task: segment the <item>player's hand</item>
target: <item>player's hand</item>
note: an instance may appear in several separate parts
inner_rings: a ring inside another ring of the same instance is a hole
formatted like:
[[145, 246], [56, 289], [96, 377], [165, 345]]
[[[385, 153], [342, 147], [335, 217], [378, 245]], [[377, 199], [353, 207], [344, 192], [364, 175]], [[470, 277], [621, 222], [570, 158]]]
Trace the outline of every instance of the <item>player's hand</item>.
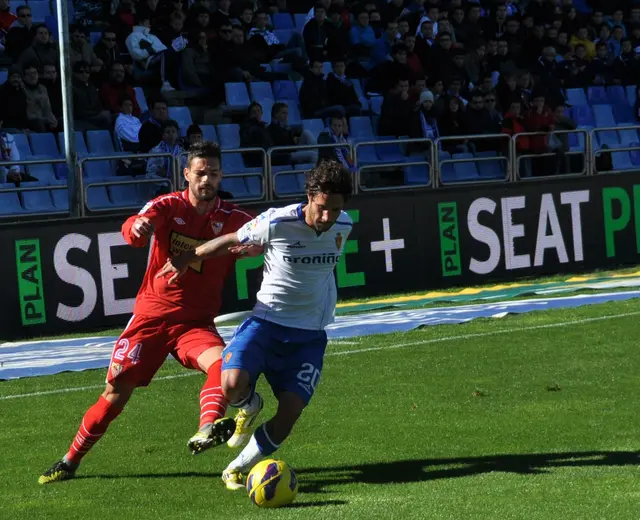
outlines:
[[254, 257], [262, 254], [264, 249], [263, 246], [251, 245], [246, 245], [238, 244], [240, 245], [233, 246], [229, 248], [229, 252], [240, 255]]
[[137, 218], [132, 227], [131, 230], [133, 234], [136, 238], [147, 237], [153, 233], [154, 229], [153, 223], [146, 217], [142, 216]]
[[176, 282], [178, 278], [182, 276], [187, 270], [189, 265], [195, 258], [195, 250], [192, 250], [173, 257], [169, 258], [161, 270], [156, 274], [156, 278], [161, 278], [169, 274], [171, 274], [167, 282], [170, 285]]

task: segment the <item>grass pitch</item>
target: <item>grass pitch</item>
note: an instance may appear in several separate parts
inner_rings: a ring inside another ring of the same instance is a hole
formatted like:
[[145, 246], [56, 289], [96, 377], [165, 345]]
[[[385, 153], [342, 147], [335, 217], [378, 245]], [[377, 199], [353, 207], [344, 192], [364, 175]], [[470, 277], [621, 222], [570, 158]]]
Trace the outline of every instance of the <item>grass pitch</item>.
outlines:
[[[83, 413], [98, 397], [99, 388], [7, 399], [11, 395], [103, 385], [104, 370], [0, 382], [0, 494], [0, 519], [257, 519], [514, 519], [596, 519], [637, 520], [640, 516], [637, 450], [640, 442], [638, 325], [640, 301], [629, 301], [566, 310], [542, 312], [458, 325], [430, 327], [415, 332], [360, 338], [358, 344], [330, 344], [319, 389], [293, 434], [277, 454], [298, 472], [301, 492], [292, 507], [276, 510], [258, 510], [243, 492], [226, 492], [219, 479], [220, 472], [236, 452], [221, 446], [194, 458], [189, 454], [185, 443], [197, 428], [200, 375], [159, 380], [140, 390], [85, 460], [75, 480], [44, 486], [37, 485], [38, 475], [66, 452]], [[166, 362], [159, 377], [189, 374], [175, 362]], [[264, 419], [273, 411], [274, 400], [262, 384], [267, 400]]]

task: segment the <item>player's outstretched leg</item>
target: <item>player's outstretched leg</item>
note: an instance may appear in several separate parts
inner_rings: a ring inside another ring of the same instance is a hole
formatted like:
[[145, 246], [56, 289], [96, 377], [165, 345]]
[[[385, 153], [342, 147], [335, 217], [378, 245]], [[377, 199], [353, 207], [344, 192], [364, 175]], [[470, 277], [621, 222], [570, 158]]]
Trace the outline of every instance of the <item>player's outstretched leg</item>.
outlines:
[[278, 409], [274, 417], [257, 428], [244, 449], [227, 467], [222, 474], [222, 479], [227, 489], [232, 490], [243, 489], [246, 474], [261, 460], [275, 452], [289, 435], [295, 423], [300, 416], [306, 404], [297, 394], [284, 391], [279, 396]]
[[224, 416], [226, 412], [227, 402], [222, 392], [221, 383], [221, 359], [217, 359], [207, 370], [207, 378], [200, 393], [200, 406], [201, 410], [199, 430], [188, 442], [188, 447], [194, 455], [201, 453], [210, 448], [228, 442], [237, 428], [234, 419]]
[[73, 478], [82, 458], [105, 433], [109, 425], [120, 413], [133, 391], [133, 387], [120, 388], [117, 394], [114, 387], [108, 384], [106, 389], [99, 399], [85, 414], [82, 420], [78, 431], [67, 454], [39, 477], [38, 484], [44, 484], [66, 480]]

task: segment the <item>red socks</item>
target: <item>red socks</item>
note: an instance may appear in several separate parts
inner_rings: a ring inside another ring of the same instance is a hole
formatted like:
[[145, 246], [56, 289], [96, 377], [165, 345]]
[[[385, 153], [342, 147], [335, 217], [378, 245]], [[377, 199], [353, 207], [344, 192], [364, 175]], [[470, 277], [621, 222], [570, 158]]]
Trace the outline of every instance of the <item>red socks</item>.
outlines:
[[207, 372], [207, 378], [200, 394], [200, 405], [201, 409], [200, 422], [200, 429], [206, 424], [212, 423], [216, 420], [224, 417], [227, 406], [227, 402], [223, 395], [221, 387], [221, 368], [222, 360], [218, 360], [210, 366]]
[[82, 458], [103, 435], [106, 431], [109, 425], [122, 411], [122, 407], [114, 405], [101, 396], [97, 402], [85, 413], [79, 429], [73, 442], [65, 458], [69, 462], [75, 464], [79, 464]]

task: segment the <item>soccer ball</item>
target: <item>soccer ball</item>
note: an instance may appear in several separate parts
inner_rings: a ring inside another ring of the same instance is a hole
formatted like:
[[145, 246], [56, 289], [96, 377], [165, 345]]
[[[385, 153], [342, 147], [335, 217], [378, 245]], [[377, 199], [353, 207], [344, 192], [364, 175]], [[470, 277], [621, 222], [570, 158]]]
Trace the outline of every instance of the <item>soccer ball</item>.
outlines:
[[284, 506], [290, 504], [296, 497], [298, 490], [298, 481], [296, 476], [292, 469], [283, 461], [271, 459], [267, 459], [255, 465], [250, 472], [247, 479], [246, 488], [250, 498], [258, 507], [265, 508], [275, 508]]

